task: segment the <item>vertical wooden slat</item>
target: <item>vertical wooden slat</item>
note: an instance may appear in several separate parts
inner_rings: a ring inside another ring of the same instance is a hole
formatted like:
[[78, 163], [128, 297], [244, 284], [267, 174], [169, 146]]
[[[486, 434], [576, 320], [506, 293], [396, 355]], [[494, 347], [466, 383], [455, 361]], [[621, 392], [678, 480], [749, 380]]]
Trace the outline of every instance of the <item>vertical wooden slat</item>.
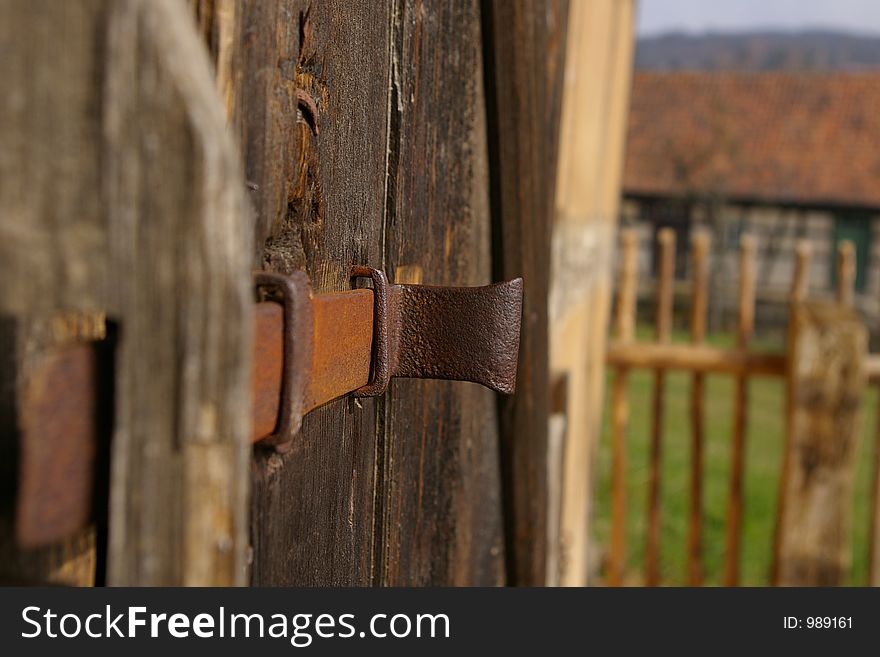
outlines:
[[[742, 511], [745, 434], [747, 422], [748, 381], [746, 376], [738, 375], [735, 382], [734, 415], [729, 492], [727, 515], [724, 584], [728, 586], [737, 586], [739, 581], [739, 560]], [[738, 349], [746, 349], [753, 330], [755, 298], [755, 276], [754, 267], [755, 245], [753, 238], [747, 235], [741, 239], [739, 265], [740, 269], [738, 299], [738, 314], [739, 318], [736, 344]]]
[[632, 65], [635, 0], [594, 0], [571, 3], [569, 15], [553, 233], [549, 306], [550, 365], [554, 375], [564, 374], [570, 392], [565, 413], [566, 428], [560, 546], [564, 547], [559, 583], [564, 586], [586, 586], [594, 571], [589, 567], [599, 546], [591, 541], [597, 450], [602, 432], [603, 398], [610, 393], [604, 360], [617, 278], [613, 255], [620, 235], [617, 230], [627, 109]]
[[[391, 35], [392, 58], [397, 67], [392, 80], [394, 96], [407, 102], [390, 104], [389, 181], [384, 233], [386, 269], [396, 282], [453, 285], [477, 285], [491, 282], [491, 254], [485, 115], [479, 3], [475, 0], [454, 3], [396, 0], [391, 3], [395, 19]], [[381, 537], [382, 551], [376, 566], [376, 583], [391, 586], [462, 585], [497, 586], [505, 580], [496, 405], [497, 398], [490, 390], [455, 382], [403, 379], [395, 381], [385, 399], [384, 428]], [[456, 103], [437, 103], [437, 98], [455, 96]], [[438, 175], [424, 175], [427, 169], [436, 170]]]
[[551, 231], [568, 4], [565, 0], [513, 2], [484, 0], [481, 25], [484, 48], [487, 128], [490, 174], [490, 202], [493, 230], [493, 265], [495, 279], [524, 277], [523, 317], [516, 394], [500, 401], [502, 483], [504, 499], [507, 580], [512, 585], [542, 585], [546, 576], [546, 525], [547, 503], [546, 466], [549, 396], [548, 293]]
[[[626, 433], [629, 416], [628, 389], [628, 371], [624, 368], [617, 368], [614, 373], [611, 395], [612, 449], [612, 518], [611, 545], [608, 580], [609, 586], [621, 586], [623, 579], [626, 557]], [[637, 238], [634, 230], [628, 228], [622, 235], [621, 264], [615, 320], [615, 333], [618, 340], [628, 342], [634, 338], [636, 300]]]
[[852, 306], [854, 297], [854, 291], [856, 275], [856, 257], [854, 245], [850, 240], [843, 240], [837, 244], [837, 257], [836, 261], [837, 273], [837, 282], [836, 297], [839, 304], [846, 306]]
[[[90, 554], [107, 552], [106, 581], [100, 571], [96, 580], [115, 585], [227, 585], [244, 583], [247, 538], [248, 411], [246, 404], [250, 366], [250, 326], [246, 312], [252, 301], [247, 253], [250, 247], [243, 177], [213, 82], [211, 67], [186, 6], [177, 0], [60, 3], [44, 2], [0, 2], [0, 76], [13, 103], [0, 103], [0, 309], [0, 329], [10, 319], [23, 330], [17, 336], [28, 352], [16, 357], [16, 375], [27, 378], [32, 360], [50, 345], [48, 329], [59, 310], [89, 317], [108, 316], [122, 329], [114, 358], [113, 410], [101, 419], [113, 423], [108, 538], [102, 528], [41, 551], [17, 569], [22, 577], [74, 584], [88, 583]], [[15, 564], [7, 553], [0, 519], [0, 572]], [[0, 417], [0, 443], [18, 436]], [[11, 384], [6, 369], [0, 387]]]
[[[806, 240], [799, 240], [795, 248], [795, 258], [794, 269], [789, 299], [789, 322], [786, 341], [786, 354], [792, 354], [795, 336], [792, 319], [794, 308], [806, 299], [809, 293], [809, 272], [811, 256], [811, 244]], [[778, 578], [778, 562], [781, 533], [781, 524], [784, 513], [784, 505], [785, 497], [783, 488], [790, 470], [790, 453], [789, 436], [787, 432], [785, 440], [778, 492], [774, 532], [773, 552], [769, 579], [770, 585], [776, 585]], [[786, 387], [786, 405], [785, 409], [787, 425], [791, 423], [794, 404], [790, 388]]]
[[[701, 536], [702, 526], [702, 470], [704, 437], [703, 410], [705, 375], [701, 373], [695, 373], [692, 378], [691, 397], [691, 459], [687, 565], [687, 581], [690, 586], [700, 586], [702, 582]], [[695, 235], [693, 242], [692, 274], [691, 341], [695, 344], [702, 344], [705, 338], [708, 301], [708, 273], [707, 260], [709, 248], [709, 233], [702, 232]]]
[[[664, 413], [663, 400], [665, 389], [665, 371], [661, 369], [655, 372], [652, 411], [653, 422], [650, 449], [649, 480], [647, 519], [645, 573], [646, 586], [655, 586], [659, 584], [659, 558], [661, 526], [660, 511], [661, 457]], [[675, 264], [675, 232], [671, 229], [665, 228], [658, 233], [659, 265], [656, 300], [656, 342], [661, 343], [669, 342], [671, 337], [673, 297], [673, 280]]]
[[[269, 2], [244, 2], [241, 6], [233, 74], [235, 85], [233, 121], [244, 153], [245, 169], [256, 211], [257, 263], [279, 273], [306, 270], [316, 291], [349, 289], [349, 266], [355, 263], [385, 267], [384, 224], [392, 178], [388, 168], [398, 149], [391, 146], [391, 2], [324, 3], [301, 0]], [[255, 450], [252, 469], [251, 526], [253, 557], [251, 584], [265, 586], [360, 586], [378, 583], [384, 547], [381, 543], [385, 441], [385, 397], [353, 403], [348, 399], [335, 400], [306, 415], [294, 449], [281, 456], [262, 449]]]

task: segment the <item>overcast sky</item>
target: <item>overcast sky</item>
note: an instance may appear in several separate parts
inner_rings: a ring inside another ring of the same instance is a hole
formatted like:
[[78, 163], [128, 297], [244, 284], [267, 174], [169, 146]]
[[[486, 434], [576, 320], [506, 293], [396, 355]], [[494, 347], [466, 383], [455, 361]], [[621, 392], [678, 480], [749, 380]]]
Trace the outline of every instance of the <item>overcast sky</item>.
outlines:
[[699, 32], [708, 30], [727, 31], [740, 31], [764, 28], [793, 30], [812, 28], [832, 28], [871, 34], [880, 34], [880, 0], [638, 0], [638, 35], [649, 35], [672, 30]]

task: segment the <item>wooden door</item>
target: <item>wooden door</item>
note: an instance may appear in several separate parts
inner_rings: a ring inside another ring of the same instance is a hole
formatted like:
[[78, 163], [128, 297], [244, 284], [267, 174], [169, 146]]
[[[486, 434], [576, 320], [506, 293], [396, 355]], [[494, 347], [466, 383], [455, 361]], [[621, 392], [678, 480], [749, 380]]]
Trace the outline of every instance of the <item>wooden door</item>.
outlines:
[[[9, 539], [9, 509], [2, 510], [0, 545], [7, 571], [39, 580], [125, 584], [385, 585], [488, 585], [544, 582], [546, 540], [547, 274], [567, 3], [555, 2], [368, 0], [337, 2], [222, 0], [93, 0], [81, 3], [0, 1], [0, 36], [11, 55], [0, 68], [11, 89], [0, 131], [8, 146], [0, 156], [1, 339], [12, 366], [1, 375], [4, 465], [18, 463], [18, 394], [50, 342], [60, 313], [73, 311], [75, 331], [63, 339], [94, 340], [118, 328], [108, 483], [109, 496], [93, 528], [42, 553], [23, 553]], [[308, 273], [315, 292], [348, 289], [351, 265], [381, 267], [394, 282], [473, 286], [520, 275], [525, 277], [524, 323], [517, 395], [505, 400], [472, 383], [396, 379], [384, 397], [336, 400], [307, 415], [292, 450], [283, 455], [247, 445], [250, 269]]]
[[[352, 263], [383, 268], [393, 281], [442, 285], [481, 285], [498, 276], [523, 274], [518, 257], [502, 258], [500, 228], [528, 225], [523, 214], [528, 208], [540, 244], [549, 238], [540, 232], [549, 220], [556, 116], [536, 116], [548, 99], [544, 87], [527, 88], [545, 77], [551, 29], [563, 35], [564, 9], [553, 4], [549, 22], [541, 2], [510, 9], [504, 3], [407, 1], [324, 3], [284, 0], [276, 3], [196, 2], [196, 14], [213, 54], [231, 123], [239, 136], [251, 198], [256, 209], [254, 266], [284, 273], [304, 268], [317, 291], [347, 289]], [[492, 392], [470, 383], [396, 380], [382, 399], [335, 401], [307, 416], [293, 451], [283, 456], [257, 449], [253, 459], [251, 502], [252, 583], [296, 585], [495, 585], [505, 583], [505, 533], [498, 401]], [[540, 505], [540, 462], [525, 465], [525, 453], [510, 456], [509, 482], [528, 505]], [[493, 182], [490, 160], [500, 147], [511, 149], [513, 130], [524, 130], [540, 160], [510, 159], [521, 171], [497, 171], [505, 180]], [[507, 524], [536, 545], [543, 539], [542, 507], [509, 507]], [[532, 48], [517, 56], [515, 76], [496, 66], [512, 64], [515, 42], [509, 36], [490, 44], [485, 35], [498, 15], [528, 29], [518, 44]], [[533, 110], [534, 125], [496, 127], [513, 115], [514, 106], [486, 105], [516, 95], [522, 88], [542, 94], [519, 103]], [[512, 198], [513, 176], [524, 171], [534, 197], [493, 212], [491, 193]], [[525, 545], [525, 580], [536, 583], [543, 567], [541, 550]], [[536, 280], [545, 279], [549, 253], [537, 249], [533, 265]], [[526, 396], [547, 382], [524, 376], [519, 386]], [[552, 111], [562, 68], [557, 63], [548, 100]], [[529, 467], [532, 481], [521, 487], [515, 468]], [[547, 424], [541, 407], [529, 426]], [[521, 247], [516, 236], [506, 244], [511, 253]], [[541, 336], [540, 324], [523, 337]], [[536, 287], [535, 305], [547, 295]], [[537, 163], [549, 165], [540, 179]], [[546, 358], [546, 347], [532, 358]]]

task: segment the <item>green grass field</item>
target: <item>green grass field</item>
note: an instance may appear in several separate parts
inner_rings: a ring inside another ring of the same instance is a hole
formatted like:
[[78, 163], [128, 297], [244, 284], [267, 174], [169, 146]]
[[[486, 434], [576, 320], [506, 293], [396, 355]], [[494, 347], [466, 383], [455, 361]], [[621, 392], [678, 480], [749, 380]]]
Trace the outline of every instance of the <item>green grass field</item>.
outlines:
[[[740, 568], [741, 584], [760, 586], [768, 583], [784, 427], [784, 388], [783, 379], [753, 378], [749, 385], [748, 428], [746, 439], [744, 510]], [[665, 585], [684, 585], [690, 453], [689, 402], [691, 375], [684, 373], [669, 373], [666, 378], [664, 435], [661, 478], [662, 502], [661, 582]], [[734, 386], [732, 376], [707, 376], [705, 407], [703, 550], [704, 584], [719, 585], [724, 561], [724, 534], [731, 441]], [[648, 470], [648, 458], [653, 372], [631, 371], [629, 388], [631, 412], [627, 442], [628, 456], [627, 583], [635, 585], [642, 583]], [[878, 398], [876, 388], [868, 391], [857, 453], [857, 478], [854, 498], [852, 567], [850, 584], [865, 585], [867, 577], [867, 563], [870, 473]], [[594, 539], [605, 555], [610, 541], [611, 457], [609, 419], [606, 394], [606, 409], [597, 466], [597, 495], [593, 525]], [[720, 346], [730, 346], [731, 336], [715, 336], [708, 342]], [[755, 348], [782, 349], [778, 343], [755, 344]], [[640, 328], [639, 338], [650, 339], [650, 332]], [[684, 334], [676, 334], [675, 341], [686, 341]]]

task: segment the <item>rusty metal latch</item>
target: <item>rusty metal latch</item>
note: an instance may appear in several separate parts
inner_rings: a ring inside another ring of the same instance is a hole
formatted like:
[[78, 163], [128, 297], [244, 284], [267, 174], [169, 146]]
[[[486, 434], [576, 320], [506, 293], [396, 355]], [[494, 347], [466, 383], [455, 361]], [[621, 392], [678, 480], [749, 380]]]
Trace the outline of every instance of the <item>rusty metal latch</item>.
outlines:
[[[352, 283], [372, 281], [371, 287], [313, 295], [307, 276], [302, 271], [289, 276], [257, 271], [254, 276], [257, 298], [254, 315], [251, 442], [269, 445], [282, 452], [289, 449], [306, 413], [348, 393], [360, 398], [384, 394], [392, 377], [406, 377], [471, 381], [505, 394], [514, 392], [521, 320], [522, 279], [480, 287], [446, 287], [389, 283], [381, 270], [359, 266], [351, 269]], [[26, 394], [19, 410], [23, 447], [19, 473], [19, 497], [16, 509], [16, 533], [20, 545], [34, 547], [56, 541], [81, 527], [90, 516], [93, 496], [93, 468], [81, 463], [71, 477], [47, 480], [67, 467], [54, 461], [73, 452], [92, 459], [99, 450], [90, 416], [97, 410], [111, 416], [113, 410], [54, 403], [59, 390], [94, 390], [101, 384], [91, 363], [94, 353], [80, 344], [62, 348], [63, 358], [45, 358], [46, 368], [34, 375], [33, 380], [54, 382]], [[63, 451], [44, 448], [54, 443], [66, 445]], [[40, 495], [23, 494], [21, 482]], [[46, 432], [64, 430], [56, 441]]]
[[367, 267], [353, 267], [351, 279], [372, 279], [372, 289], [312, 296], [304, 273], [289, 277], [258, 272], [254, 280], [261, 295], [280, 295], [283, 309], [283, 326], [257, 332], [254, 381], [255, 410], [271, 404], [262, 394], [277, 395], [278, 386], [266, 386], [264, 358], [274, 358], [261, 346], [283, 332], [283, 363], [280, 386], [282, 403], [272, 435], [265, 436], [266, 422], [276, 409], [266, 408], [266, 418], [255, 418], [253, 440], [270, 443], [282, 451], [288, 447], [306, 412], [346, 393], [359, 397], [383, 395], [392, 377], [448, 379], [476, 382], [508, 395], [514, 391], [519, 338], [522, 291], [522, 279], [481, 287], [440, 287], [420, 285], [389, 284], [383, 271]]

